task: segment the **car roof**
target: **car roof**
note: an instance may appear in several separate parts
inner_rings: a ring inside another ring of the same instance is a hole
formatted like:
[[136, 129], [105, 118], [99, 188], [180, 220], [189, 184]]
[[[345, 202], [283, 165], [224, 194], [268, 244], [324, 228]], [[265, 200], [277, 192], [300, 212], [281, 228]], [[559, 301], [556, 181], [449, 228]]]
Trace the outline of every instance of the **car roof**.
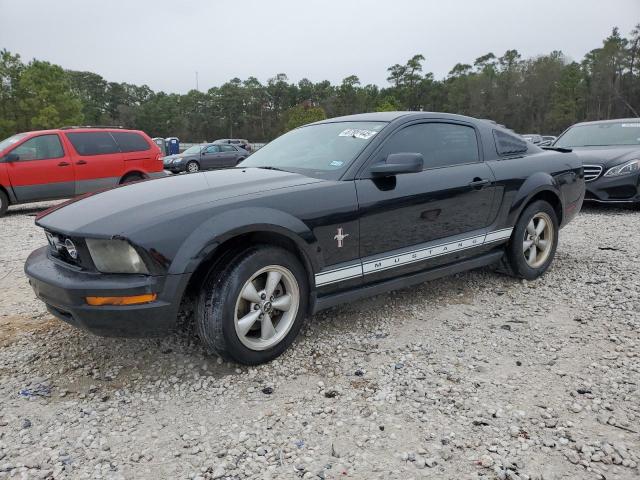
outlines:
[[20, 132], [19, 134], [33, 135], [50, 134], [56, 133], [83, 132], [98, 132], [102, 131], [115, 132], [128, 132], [145, 133], [140, 130], [119, 128], [120, 127], [99, 127], [79, 126], [77, 127], [66, 127], [53, 129], [43, 130], [36, 130], [24, 132]]
[[573, 125], [573, 126], [582, 125], [588, 125], [605, 124], [609, 123], [632, 122], [640, 122], [640, 117], [636, 117], [634, 118], [624, 118], [612, 119], [592, 121], [584, 122], [580, 122]]
[[408, 111], [393, 111], [391, 112], [376, 112], [357, 114], [332, 118], [312, 123], [312, 125], [317, 124], [341, 122], [362, 122], [366, 121], [379, 122], [391, 122], [400, 118], [405, 117], [409, 119], [413, 118], [417, 119], [432, 118], [458, 120], [463, 120], [476, 122], [481, 121], [496, 124], [489, 120], [479, 119], [462, 115], [448, 113], [438, 112]]

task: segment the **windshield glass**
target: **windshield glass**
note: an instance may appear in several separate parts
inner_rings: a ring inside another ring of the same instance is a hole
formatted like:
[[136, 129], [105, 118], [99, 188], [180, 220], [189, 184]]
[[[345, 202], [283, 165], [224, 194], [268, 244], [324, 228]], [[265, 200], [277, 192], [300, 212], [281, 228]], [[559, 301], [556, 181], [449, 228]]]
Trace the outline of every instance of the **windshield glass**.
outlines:
[[257, 151], [240, 164], [241, 167], [269, 167], [282, 170], [300, 173], [314, 177], [333, 179], [338, 179], [356, 157], [371, 140], [386, 126], [386, 122], [337, 122], [312, 125], [292, 130], [271, 142]]
[[202, 148], [202, 145], [195, 145], [190, 147], [183, 152], [183, 154], [192, 154], [199, 153]]
[[640, 119], [637, 121], [633, 121], [584, 125], [579, 125], [572, 127], [568, 130], [555, 142], [554, 146], [569, 148], [573, 147], [594, 146], [631, 145], [640, 145]]
[[13, 145], [19, 141], [27, 135], [26, 133], [20, 133], [22, 134], [17, 134], [7, 138], [0, 142], [0, 152], [1, 152], [12, 145]]

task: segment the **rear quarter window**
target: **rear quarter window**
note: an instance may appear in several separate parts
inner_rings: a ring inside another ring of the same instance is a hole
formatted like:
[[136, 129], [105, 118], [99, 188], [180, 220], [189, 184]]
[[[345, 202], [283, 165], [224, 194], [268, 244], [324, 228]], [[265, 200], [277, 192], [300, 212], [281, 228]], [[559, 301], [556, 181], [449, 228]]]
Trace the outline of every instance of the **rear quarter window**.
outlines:
[[146, 151], [150, 149], [149, 143], [145, 140], [143, 136], [137, 133], [133, 132], [111, 132], [111, 134], [115, 139], [120, 148], [123, 153], [129, 152]]
[[70, 141], [79, 155], [84, 156], [119, 153], [120, 152], [119, 148], [111, 134], [107, 132], [73, 132], [71, 133], [66, 133], [67, 137]]
[[497, 153], [501, 156], [506, 156], [522, 154], [527, 152], [528, 148], [526, 140], [499, 130], [493, 130], [493, 134]]

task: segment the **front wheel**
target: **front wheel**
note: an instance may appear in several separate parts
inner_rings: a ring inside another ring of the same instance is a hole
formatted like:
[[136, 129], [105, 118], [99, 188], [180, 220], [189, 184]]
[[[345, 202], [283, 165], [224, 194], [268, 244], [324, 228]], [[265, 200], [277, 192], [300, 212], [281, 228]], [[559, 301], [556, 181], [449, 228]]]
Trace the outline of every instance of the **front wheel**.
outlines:
[[239, 254], [222, 272], [214, 270], [209, 275], [199, 296], [196, 313], [196, 321], [199, 334], [204, 343], [214, 352], [226, 359], [249, 365], [255, 365], [269, 361], [280, 355], [291, 345], [301, 328], [307, 311], [308, 289], [305, 270], [295, 256], [284, 249], [265, 245], [253, 247]]
[[522, 213], [514, 229], [506, 254], [506, 265], [509, 272], [515, 276], [528, 280], [533, 280], [545, 273], [554, 258], [558, 242], [559, 225], [556, 213], [551, 205], [544, 201], [536, 201], [527, 207]]
[[195, 161], [191, 161], [186, 164], [186, 171], [189, 173], [195, 173], [199, 171], [200, 169], [199, 163]]

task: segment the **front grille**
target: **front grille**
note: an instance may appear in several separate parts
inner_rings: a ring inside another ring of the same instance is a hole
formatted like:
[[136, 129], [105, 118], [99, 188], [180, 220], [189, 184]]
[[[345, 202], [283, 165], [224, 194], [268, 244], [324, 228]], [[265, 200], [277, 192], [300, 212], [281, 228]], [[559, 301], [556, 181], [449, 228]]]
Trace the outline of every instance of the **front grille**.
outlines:
[[599, 165], [584, 165], [583, 168], [584, 168], [585, 182], [593, 181], [600, 177], [603, 171], [603, 167]]

